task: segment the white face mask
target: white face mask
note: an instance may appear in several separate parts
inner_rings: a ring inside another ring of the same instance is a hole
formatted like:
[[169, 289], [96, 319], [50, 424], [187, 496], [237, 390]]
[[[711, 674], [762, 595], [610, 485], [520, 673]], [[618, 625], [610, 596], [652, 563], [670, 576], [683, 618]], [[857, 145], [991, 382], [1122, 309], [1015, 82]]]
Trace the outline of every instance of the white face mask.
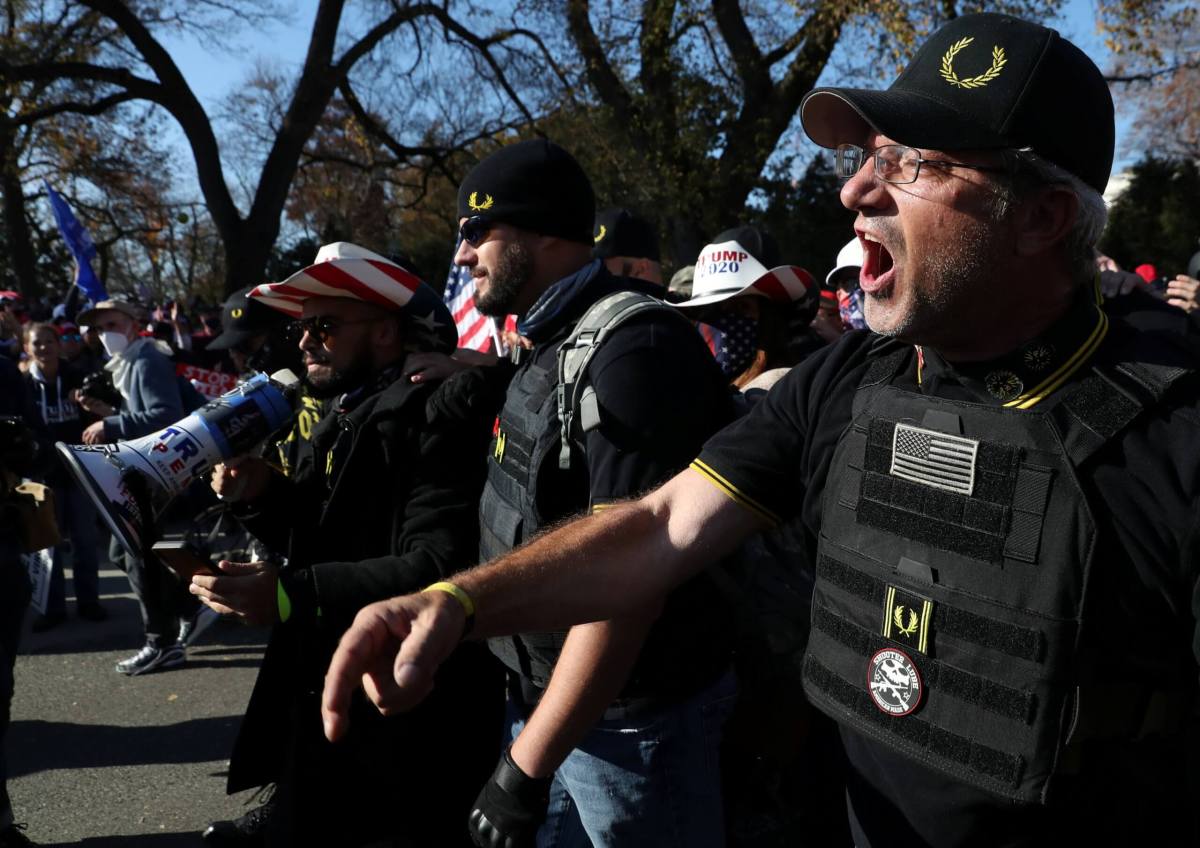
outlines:
[[111, 331], [100, 332], [101, 343], [109, 357], [114, 357], [120, 354], [126, 350], [130, 343], [128, 337], [122, 333]]

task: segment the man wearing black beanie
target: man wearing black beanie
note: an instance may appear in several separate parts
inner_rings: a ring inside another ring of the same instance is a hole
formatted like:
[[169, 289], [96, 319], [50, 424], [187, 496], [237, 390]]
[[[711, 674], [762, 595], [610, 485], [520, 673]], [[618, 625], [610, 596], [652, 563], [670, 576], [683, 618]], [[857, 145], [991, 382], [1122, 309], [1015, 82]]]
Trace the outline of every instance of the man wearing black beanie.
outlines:
[[[594, 196], [587, 176], [567, 150], [543, 139], [499, 149], [468, 174], [457, 195], [462, 240], [454, 262], [471, 269], [477, 285], [476, 305], [485, 315], [519, 315], [518, 332], [533, 344], [517, 364], [494, 369], [498, 378], [511, 377], [488, 463], [488, 480], [481, 502], [481, 558], [500, 556], [567, 516], [603, 509], [661, 482], [685, 466], [709, 434], [729, 419], [732, 409], [720, 375], [701, 338], [689, 324], [648, 298], [647, 311], [607, 333], [580, 377], [595, 391], [592, 418], [563, 442], [556, 378], [558, 352], [591, 306], [617, 291], [662, 292], [648, 282], [613, 276], [593, 255]], [[562, 633], [527, 633], [489, 643], [509, 673], [510, 745], [476, 803], [469, 827], [478, 845], [609, 846], [702, 846], [723, 844], [722, 807], [717, 759], [721, 725], [737, 694], [719, 617], [721, 600], [706, 576], [684, 585], [659, 608], [619, 622], [597, 622]], [[598, 661], [599, 673], [579, 674]]]

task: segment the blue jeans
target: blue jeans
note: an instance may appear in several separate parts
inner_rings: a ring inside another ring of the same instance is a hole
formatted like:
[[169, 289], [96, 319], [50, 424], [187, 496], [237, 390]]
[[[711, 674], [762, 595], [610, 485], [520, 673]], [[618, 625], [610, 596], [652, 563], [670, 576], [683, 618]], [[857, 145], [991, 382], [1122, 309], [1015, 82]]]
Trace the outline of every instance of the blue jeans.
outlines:
[[46, 607], [47, 614], [66, 614], [65, 568], [66, 560], [66, 541], [70, 539], [72, 569], [76, 603], [93, 603], [98, 600], [99, 560], [98, 551], [99, 535], [97, 526], [98, 514], [90, 498], [79, 486], [69, 485], [54, 489], [58, 527], [64, 540], [53, 550], [53, 563]]
[[[686, 701], [630, 719], [600, 721], [559, 767], [551, 787], [548, 818], [538, 832], [537, 848], [641, 848], [648, 845], [657, 848], [721, 848], [725, 843], [719, 755], [723, 727], [737, 699], [737, 681], [731, 671]], [[509, 701], [509, 744], [525, 725], [524, 708]]]

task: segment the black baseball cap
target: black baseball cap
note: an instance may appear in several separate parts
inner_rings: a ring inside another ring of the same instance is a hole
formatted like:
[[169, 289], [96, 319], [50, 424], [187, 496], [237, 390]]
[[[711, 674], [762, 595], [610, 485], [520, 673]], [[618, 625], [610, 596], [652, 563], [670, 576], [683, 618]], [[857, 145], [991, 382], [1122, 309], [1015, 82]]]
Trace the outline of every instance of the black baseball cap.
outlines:
[[624, 208], [610, 208], [597, 214], [593, 239], [594, 243], [593, 257], [604, 259], [614, 257], [643, 258], [658, 262], [660, 258], [659, 237], [656, 227], [648, 220]]
[[1102, 193], [1106, 188], [1114, 155], [1115, 126], [1112, 96], [1100, 70], [1084, 52], [1049, 28], [1003, 14], [982, 13], [959, 16], [931, 35], [887, 91], [821, 87], [807, 94], [799, 111], [804, 130], [815, 143], [828, 148], [857, 140], [862, 121], [905, 146], [942, 150], [1028, 148]]
[[467, 174], [459, 188], [457, 199], [458, 218], [479, 216], [541, 234], [558, 237], [591, 245], [595, 215], [595, 197], [590, 181], [575, 158], [562, 147], [545, 139], [534, 139], [503, 147], [482, 160]]
[[252, 286], [238, 291], [229, 296], [222, 308], [221, 320], [222, 332], [206, 345], [206, 350], [223, 350], [235, 347], [256, 336], [267, 334], [286, 323], [286, 316], [248, 297], [250, 293], [256, 288]]

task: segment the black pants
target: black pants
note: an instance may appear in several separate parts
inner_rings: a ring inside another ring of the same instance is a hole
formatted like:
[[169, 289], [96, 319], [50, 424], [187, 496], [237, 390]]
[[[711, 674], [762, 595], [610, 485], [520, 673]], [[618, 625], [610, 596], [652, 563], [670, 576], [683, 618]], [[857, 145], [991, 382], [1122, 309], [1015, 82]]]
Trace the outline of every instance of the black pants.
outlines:
[[318, 689], [293, 702], [290, 719], [294, 733], [276, 788], [267, 839], [268, 846], [335, 845], [351, 848], [472, 848], [466, 824], [473, 800], [488, 778], [499, 756], [503, 713], [503, 689], [500, 668], [479, 644], [459, 647], [454, 679], [442, 674], [433, 695], [413, 711], [391, 719], [383, 719], [359, 695], [354, 698], [349, 736], [335, 745], [325, 741], [321, 728]]
[[27, 576], [14, 540], [0, 539], [0, 831], [12, 823], [12, 811], [6, 783], [7, 771], [4, 743], [11, 716], [11, 705], [14, 689], [14, 669], [25, 612], [30, 596], [30, 589]]
[[110, 559], [125, 571], [140, 607], [147, 643], [163, 647], [172, 644], [178, 636], [180, 617], [190, 617], [198, 609], [199, 601], [187, 591], [187, 586], [172, 574], [156, 559], [148, 560], [128, 555], [114, 539], [110, 545]]

